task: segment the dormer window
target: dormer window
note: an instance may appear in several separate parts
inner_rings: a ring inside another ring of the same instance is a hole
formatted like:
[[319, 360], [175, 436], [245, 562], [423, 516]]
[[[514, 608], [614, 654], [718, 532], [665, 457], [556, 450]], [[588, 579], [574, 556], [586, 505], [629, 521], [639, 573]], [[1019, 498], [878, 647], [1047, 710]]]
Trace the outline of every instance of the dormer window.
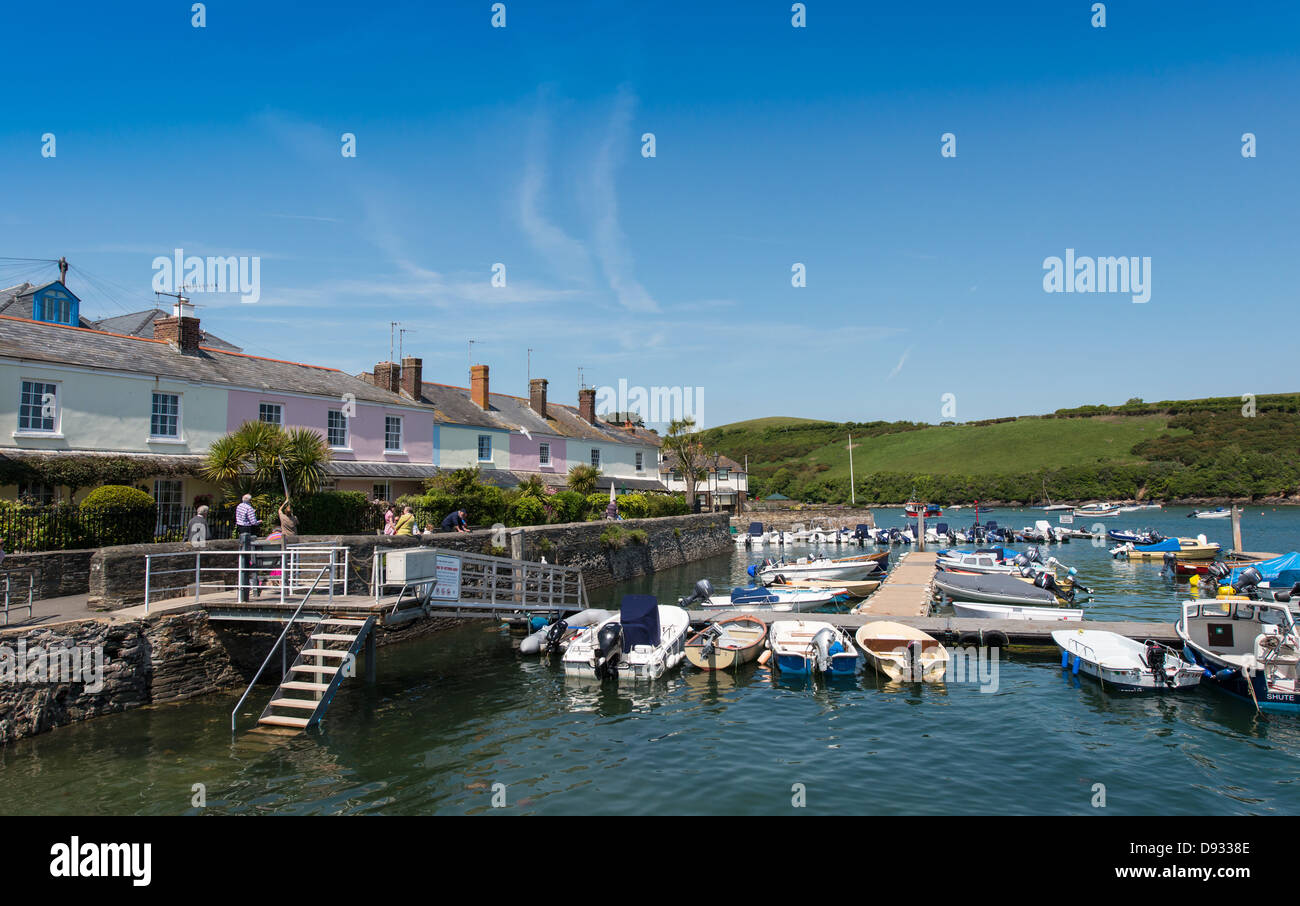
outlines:
[[32, 299], [32, 316], [34, 320], [66, 325], [76, 325], [79, 321], [79, 300], [58, 282], [33, 292]]

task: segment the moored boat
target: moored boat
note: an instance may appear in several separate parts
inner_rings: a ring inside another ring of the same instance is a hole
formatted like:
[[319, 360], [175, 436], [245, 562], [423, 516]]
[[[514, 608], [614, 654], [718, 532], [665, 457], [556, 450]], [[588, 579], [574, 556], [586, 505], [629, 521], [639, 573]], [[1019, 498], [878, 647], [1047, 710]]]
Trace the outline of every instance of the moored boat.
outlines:
[[1121, 692], [1173, 691], [1191, 688], [1199, 684], [1204, 673], [1200, 667], [1181, 658], [1170, 648], [1154, 641], [1138, 642], [1113, 632], [1099, 630], [1063, 629], [1052, 632], [1053, 639], [1062, 651], [1062, 668], [1097, 678], [1107, 688]]
[[1300, 659], [1300, 632], [1287, 603], [1233, 598], [1204, 601], [1184, 601], [1182, 616], [1175, 628], [1184, 645], [1184, 654], [1205, 670], [1208, 684], [1253, 704], [1258, 710], [1300, 712], [1300, 691], [1297, 687], [1297, 664]]
[[1166, 554], [1171, 553], [1179, 560], [1214, 560], [1222, 548], [1218, 543], [1208, 542], [1203, 534], [1195, 538], [1170, 538], [1152, 545], [1136, 545], [1130, 542], [1110, 550], [1113, 556], [1135, 560], [1164, 560]]
[[1084, 614], [1084, 609], [1050, 606], [1015, 605], [960, 601], [950, 602], [956, 617], [994, 619], [1008, 619], [1050, 622], [1064, 621], [1075, 622], [1082, 621]]
[[723, 670], [737, 667], [756, 659], [765, 646], [768, 634], [766, 623], [754, 617], [744, 615], [714, 622], [688, 640], [685, 645], [685, 654], [689, 662], [702, 670]]
[[866, 660], [878, 672], [892, 681], [937, 683], [943, 681], [949, 661], [948, 651], [940, 642], [921, 630], [898, 623], [887, 621], [874, 621], [860, 626], [855, 635], [855, 639]]
[[566, 675], [598, 679], [657, 679], [684, 660], [684, 644], [689, 625], [687, 613], [680, 607], [658, 604], [654, 595], [624, 595], [619, 613], [603, 621], [581, 629], [571, 639], [563, 657], [563, 664]]
[[965, 574], [940, 571], [936, 574], [933, 581], [936, 589], [949, 600], [982, 602], [998, 604], [1050, 606], [1073, 603], [1074, 590], [1060, 587], [1051, 573], [1040, 573], [1032, 583], [1011, 575], [995, 574]]
[[827, 622], [807, 620], [774, 621], [769, 628], [769, 644], [777, 670], [782, 673], [800, 675], [849, 676], [856, 674], [861, 657], [852, 641], [844, 631]]

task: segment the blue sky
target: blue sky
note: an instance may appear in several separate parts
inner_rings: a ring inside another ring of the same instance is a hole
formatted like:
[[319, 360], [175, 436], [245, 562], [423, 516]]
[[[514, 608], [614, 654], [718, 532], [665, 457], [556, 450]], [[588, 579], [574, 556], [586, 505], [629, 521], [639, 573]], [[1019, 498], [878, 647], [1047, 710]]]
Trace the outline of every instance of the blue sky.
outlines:
[[[209, 2], [205, 29], [191, 27], [190, 3], [6, 5], [0, 27], [22, 49], [8, 70], [0, 138], [0, 258], [69, 258], [87, 315], [108, 316], [153, 305], [151, 261], [170, 253], [261, 256], [261, 301], [243, 305], [235, 295], [194, 294], [204, 326], [253, 352], [360, 371], [389, 356], [389, 321], [403, 322], [406, 353], [423, 356], [426, 379], [465, 384], [470, 338], [497, 391], [526, 394], [527, 348], [556, 400], [573, 402], [581, 366], [588, 384], [702, 387], [706, 425], [765, 415], [939, 421], [942, 394], [955, 393], [958, 420], [1040, 412], [1086, 403], [1300, 390], [1287, 343], [1296, 309], [1300, 135], [1293, 100], [1300, 95], [1300, 5], [1108, 2], [1105, 29], [1091, 27], [1091, 2], [807, 3], [807, 28], [791, 28], [791, 2], [679, 3], [507, 2], [507, 28], [492, 29], [490, 2], [313, 5]], [[1152, 301], [1135, 305], [1126, 294], [1045, 294], [1042, 260], [1070, 248], [1079, 255], [1151, 257]], [[0, 261], [0, 282], [19, 282], [29, 265]], [[1258, 157], [1241, 157], [1241, 133], [1257, 135]], [[940, 157], [940, 135], [956, 134], [957, 157]], [[356, 134], [357, 157], [340, 155], [341, 133]], [[42, 134], [56, 134], [57, 157], [41, 157]], [[641, 156], [642, 133], [655, 133], [657, 157]], [[791, 287], [793, 263], [807, 266], [807, 286]], [[495, 262], [506, 264], [506, 287], [490, 285]]]

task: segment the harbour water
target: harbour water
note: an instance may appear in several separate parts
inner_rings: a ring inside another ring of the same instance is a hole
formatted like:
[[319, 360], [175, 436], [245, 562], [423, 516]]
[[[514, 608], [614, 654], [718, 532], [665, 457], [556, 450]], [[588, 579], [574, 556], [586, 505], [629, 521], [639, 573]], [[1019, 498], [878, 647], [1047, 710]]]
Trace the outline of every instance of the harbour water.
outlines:
[[[881, 684], [871, 671], [841, 682], [787, 681], [753, 665], [733, 675], [678, 670], [655, 684], [605, 686], [565, 678], [557, 668], [517, 655], [505, 628], [487, 621], [381, 651], [376, 685], [350, 680], [331, 708], [322, 734], [269, 738], [246, 731], [231, 739], [228, 717], [239, 691], [172, 706], [147, 708], [76, 724], [0, 749], [0, 812], [8, 814], [393, 813], [569, 814], [797, 813], [946, 814], [1287, 814], [1300, 809], [1300, 719], [1283, 715], [1257, 716], [1249, 706], [1207, 688], [1171, 696], [1124, 696], [1103, 692], [1095, 682], [1061, 672], [1054, 650], [1000, 659], [995, 693], [969, 682], [927, 687]], [[1112, 560], [1104, 547], [1077, 540], [1051, 550], [1096, 591], [1090, 619], [1174, 620], [1188, 587], [1160, 577], [1160, 566]], [[614, 606], [624, 592], [649, 591], [670, 603], [704, 576], [723, 589], [742, 578], [750, 555], [738, 552], [592, 593], [594, 606]], [[1300, 543], [1300, 510], [1247, 509], [1243, 525], [1247, 549], [1286, 552]], [[1153, 527], [1169, 535], [1202, 533], [1230, 547], [1230, 521], [1187, 519], [1181, 509], [1134, 512], [1103, 521], [1110, 528]], [[1040, 510], [1000, 510], [990, 517], [1017, 528], [1044, 517]], [[880, 525], [903, 524], [900, 510], [878, 512]], [[943, 518], [954, 526], [971, 522], [973, 510]], [[195, 806], [199, 783], [206, 804]]]

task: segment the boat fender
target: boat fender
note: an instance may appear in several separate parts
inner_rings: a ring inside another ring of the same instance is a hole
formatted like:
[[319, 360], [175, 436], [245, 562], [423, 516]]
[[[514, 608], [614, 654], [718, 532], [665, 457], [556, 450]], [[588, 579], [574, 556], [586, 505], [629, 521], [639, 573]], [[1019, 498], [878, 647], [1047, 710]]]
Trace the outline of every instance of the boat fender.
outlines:
[[1072, 662], [1072, 669], [1071, 671], [1073, 675], [1077, 675], [1079, 672], [1081, 664], [1081, 660], [1078, 655], [1074, 655]]
[[771, 649], [765, 649], [759, 656], [757, 659], [757, 663], [761, 666], [766, 666], [770, 660], [772, 655]]
[[983, 645], [990, 648], [1001, 648], [1006, 647], [1009, 643], [1009, 637], [1003, 632], [999, 630], [990, 630], [986, 632], [981, 632]]
[[959, 643], [961, 647], [978, 647], [982, 645], [982, 633], [978, 632], [972, 632], [968, 631], [960, 634], [959, 639]]
[[1061, 668], [1064, 669], [1068, 669], [1070, 656], [1068, 650], [1062, 649]]

